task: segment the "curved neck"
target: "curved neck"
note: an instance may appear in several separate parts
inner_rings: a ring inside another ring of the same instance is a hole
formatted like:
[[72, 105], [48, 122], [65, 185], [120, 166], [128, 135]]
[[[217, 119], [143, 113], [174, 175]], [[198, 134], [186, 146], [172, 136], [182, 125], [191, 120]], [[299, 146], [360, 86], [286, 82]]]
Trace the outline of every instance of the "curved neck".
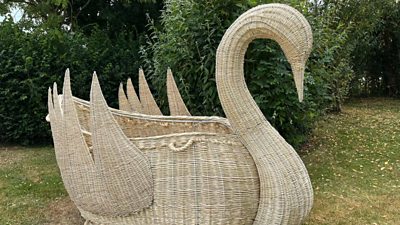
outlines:
[[217, 50], [216, 69], [216, 78], [218, 93], [224, 111], [233, 129], [252, 156], [257, 167], [260, 180], [260, 197], [258, 213], [254, 223], [258, 225], [271, 224], [299, 224], [310, 211], [312, 203], [312, 189], [306, 168], [294, 150], [268, 122], [252, 97], [246, 85], [244, 77], [244, 56], [250, 42], [257, 38], [265, 38], [275, 40], [280, 45], [295, 73], [296, 87], [298, 81], [303, 79], [296, 78], [296, 71], [300, 71], [309, 53], [312, 37], [310, 28], [305, 18], [297, 11], [289, 6], [278, 4], [269, 4], [256, 7], [248, 11], [238, 18], [225, 33]]
[[[312, 42], [307, 40], [301, 43], [297, 39], [299, 35], [310, 37], [311, 30], [302, 28], [309, 28], [308, 22], [302, 17], [296, 17], [299, 13], [286, 5], [276, 4], [258, 6], [250, 10], [237, 19], [227, 31], [222, 39], [217, 51], [216, 62], [216, 77], [218, 92], [225, 114], [229, 120], [236, 129], [247, 128], [256, 126], [262, 122], [266, 122], [265, 118], [249, 92], [244, 79], [244, 58], [248, 45], [255, 39], [260, 38], [271, 39], [277, 42], [281, 47], [285, 55], [288, 59], [294, 71], [303, 63], [300, 52], [308, 56], [307, 48]], [[287, 18], [294, 17], [294, 22], [288, 23]], [[244, 128], [242, 124], [246, 124]]]

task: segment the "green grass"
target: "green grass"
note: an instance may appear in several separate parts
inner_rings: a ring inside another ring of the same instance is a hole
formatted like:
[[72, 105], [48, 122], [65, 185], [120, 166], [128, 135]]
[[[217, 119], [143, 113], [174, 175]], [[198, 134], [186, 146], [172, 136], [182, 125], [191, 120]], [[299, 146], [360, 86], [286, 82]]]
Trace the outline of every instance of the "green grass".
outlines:
[[[367, 100], [354, 100], [344, 106], [343, 113], [329, 115], [317, 123], [309, 143], [301, 149], [303, 159], [309, 171], [314, 189], [315, 198], [314, 207], [306, 224], [311, 225], [333, 224], [340, 225], [387, 225], [400, 225], [400, 101], [387, 99], [369, 99]], [[83, 224], [76, 209], [69, 199], [61, 181], [55, 160], [53, 148], [44, 148], [0, 147], [0, 224], [25, 224], [30, 225], [41, 224]]]
[[344, 106], [343, 113], [336, 115], [329, 115], [323, 120], [319, 121], [309, 144], [305, 146], [303, 158], [311, 176], [315, 194], [314, 208], [306, 224], [327, 224], [378, 225], [391, 224], [396, 225], [400, 223], [400, 101], [387, 99], [370, 99], [366, 100], [354, 100]]
[[[34, 148], [12, 147], [0, 147], [0, 224], [4, 225], [27, 224], [25, 225], [62, 224], [54, 221], [51, 214], [58, 212], [52, 207], [59, 201], [63, 206], [67, 194], [63, 186], [56, 163], [53, 148]], [[70, 207], [63, 207], [69, 212], [64, 214], [66, 219], [71, 216]]]

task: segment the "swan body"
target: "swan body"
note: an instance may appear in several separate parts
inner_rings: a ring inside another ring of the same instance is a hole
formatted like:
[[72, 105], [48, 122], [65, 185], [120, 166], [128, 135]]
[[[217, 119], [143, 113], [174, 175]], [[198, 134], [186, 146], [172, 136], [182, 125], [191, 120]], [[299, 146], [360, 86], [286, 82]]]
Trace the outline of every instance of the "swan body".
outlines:
[[131, 81], [127, 82], [126, 95], [121, 84], [118, 94], [120, 110], [108, 108], [95, 73], [93, 77], [90, 102], [73, 97], [70, 86], [70, 77], [68, 69], [64, 78], [63, 95], [59, 97], [56, 84], [48, 92], [49, 119], [51, 125], [57, 160], [66, 189], [88, 224], [138, 225], [153, 224], [211, 224], [242, 225], [301, 224], [311, 209], [313, 198], [311, 183], [306, 168], [294, 150], [267, 121], [255, 103], [245, 85], [243, 71], [244, 55], [248, 45], [254, 38], [268, 38], [277, 41], [291, 64], [300, 101], [302, 99], [304, 66], [311, 50], [312, 36], [309, 24], [299, 12], [288, 6], [280, 4], [267, 4], [253, 8], [238, 18], [225, 33], [217, 50], [216, 78], [219, 97], [227, 118], [191, 116], [180, 95], [170, 69], [167, 73], [167, 88], [171, 116], [163, 116], [152, 96], [145, 79], [143, 71], [139, 70], [139, 98], [136, 93]]

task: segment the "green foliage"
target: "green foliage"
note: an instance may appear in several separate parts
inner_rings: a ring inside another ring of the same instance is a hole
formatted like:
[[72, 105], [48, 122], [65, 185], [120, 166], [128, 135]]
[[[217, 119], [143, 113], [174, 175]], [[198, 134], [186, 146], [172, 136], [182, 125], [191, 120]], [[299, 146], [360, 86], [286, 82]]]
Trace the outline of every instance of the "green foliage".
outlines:
[[149, 39], [147, 48], [142, 48], [141, 51], [144, 57], [144, 67], [146, 72], [160, 95], [158, 99], [162, 106], [166, 106], [166, 99], [165, 81], [167, 68], [170, 67], [174, 73], [175, 78], [178, 84], [181, 88], [181, 93], [192, 114], [197, 115], [203, 115], [207, 114], [218, 115], [222, 114], [215, 86], [214, 72], [216, 48], [226, 29], [238, 15], [244, 1], [236, 0], [230, 0], [228, 1], [166, 1], [166, 8], [162, 15], [162, 24], [163, 30], [158, 30], [154, 25], [152, 26], [153, 32]]
[[358, 80], [364, 80], [360, 85], [365, 87], [361, 90], [352, 89], [356, 92], [369, 95], [400, 96], [400, 66], [398, 62], [400, 57], [400, 27], [398, 22], [400, 19], [400, 5], [386, 0], [379, 4], [370, 4], [370, 8], [374, 7], [374, 13], [370, 16], [373, 18], [372, 22], [364, 20], [364, 24], [369, 22], [369, 27], [362, 33], [358, 33], [354, 38], [359, 39], [364, 38], [365, 42], [355, 42], [356, 48], [352, 55], [354, 59], [354, 63]]
[[368, 0], [361, 0], [357, 1], [349, 0], [328, 0], [318, 6], [318, 11], [329, 12], [326, 16], [332, 20], [333, 29], [339, 25], [346, 26], [348, 37], [344, 46], [351, 53], [342, 58], [347, 58], [355, 73], [354, 79], [351, 84], [351, 94], [357, 96], [361, 95], [376, 96], [382, 95], [389, 96], [400, 96], [400, 67], [398, 62], [400, 54], [400, 29], [398, 21], [400, 20], [400, 2], [393, 0], [384, 0], [380, 1]]
[[80, 30], [84, 30], [87, 35], [98, 28], [104, 31], [110, 36], [114, 37], [117, 33], [129, 31], [131, 32], [135, 31], [138, 35], [145, 31], [146, 19], [146, 15], [156, 19], [159, 15], [159, 11], [163, 5], [161, 0], [115, 0], [117, 1], [103, 0], [92, 1], [90, 0], [59, 0], [37, 1], [6, 0], [3, 2], [0, 1], [0, 15], [10, 12], [11, 8], [16, 7], [23, 10], [24, 14], [23, 21], [34, 21], [36, 23], [49, 28], [63, 29], [75, 31]]
[[81, 0], [19, 1], [8, 0], [0, 2], [0, 15], [4, 15], [10, 12], [12, 8], [20, 8], [24, 15], [18, 24], [13, 24], [11, 16], [4, 22], [0, 24], [0, 81], [1, 85], [0, 94], [0, 142], [37, 143], [50, 141], [49, 125], [43, 120], [47, 113], [47, 89], [54, 81], [62, 85], [62, 78], [66, 68], [71, 68], [72, 86], [75, 96], [85, 98], [89, 96], [91, 77], [94, 70], [98, 72], [103, 91], [110, 105], [115, 107], [119, 82], [126, 79], [131, 73], [136, 75], [139, 67], [139, 48], [140, 38], [146, 29], [146, 14], [151, 18], [157, 18], [163, 5], [162, 1], [150, 0], [139, 0], [99, 1]]
[[132, 33], [119, 33], [116, 38], [112, 40], [100, 30], [95, 31], [91, 36], [85, 36], [80, 33], [70, 34], [54, 29], [36, 29], [31, 32], [25, 32], [23, 28], [11, 22], [0, 23], [0, 82], [0, 142], [35, 143], [48, 142], [50, 137], [49, 126], [45, 120], [47, 112], [47, 89], [55, 81], [61, 86], [65, 69], [70, 68], [71, 72], [73, 92], [75, 96], [87, 99], [89, 95], [91, 78], [94, 70], [98, 72], [99, 77], [105, 96], [110, 96], [108, 103], [115, 107], [119, 82], [126, 79], [132, 73], [136, 74], [139, 67], [137, 62], [138, 54], [138, 42]]
[[[318, 92], [323, 99], [316, 101], [322, 103], [321, 106], [325, 106], [329, 110], [338, 112], [341, 111], [341, 105], [348, 95], [350, 83], [354, 76], [353, 69], [351, 65], [351, 59], [350, 55], [354, 47], [349, 40], [350, 26], [345, 26], [342, 22], [337, 21], [336, 12], [337, 8], [333, 7], [331, 8], [327, 8], [321, 11], [317, 9], [310, 12], [304, 12], [308, 14], [308, 19], [313, 29], [314, 39], [314, 47], [309, 60], [309, 66], [312, 73], [313, 79], [317, 79], [321, 82], [318, 85], [323, 89]], [[310, 8], [313, 8], [312, 3]]]
[[[89, 95], [92, 70], [98, 70], [105, 94], [111, 106], [116, 106], [116, 94], [118, 83], [126, 78], [129, 72], [135, 74], [139, 66], [143, 66], [163, 111], [167, 113], [167, 101], [165, 83], [167, 67], [171, 67], [184, 100], [193, 115], [224, 115], [217, 93], [214, 75], [216, 49], [226, 29], [241, 13], [258, 4], [275, 2], [271, 0], [211, 0], [193, 1], [167, 0], [159, 22], [158, 17], [163, 1], [144, 0], [94, 1], [80, 0], [74, 1], [53, 0], [28, 2], [6, 1], [0, 2], [0, 13], [4, 14], [16, 5], [24, 9], [25, 15], [19, 26], [7, 21], [0, 25], [0, 99], [2, 103], [0, 107], [0, 141], [35, 142], [49, 139], [49, 129], [43, 119], [46, 114], [46, 102], [47, 88], [54, 81], [61, 83], [63, 72], [67, 67], [71, 68], [74, 95], [85, 98]], [[316, 118], [327, 110], [339, 111], [350, 90], [354, 94], [367, 93], [371, 94], [400, 93], [395, 86], [400, 80], [396, 75], [400, 70], [398, 59], [399, 33], [398, 28], [399, 4], [385, 0], [385, 4], [370, 0], [353, 1], [349, 0], [285, 0], [280, 2], [292, 5], [305, 15], [312, 26], [314, 37], [314, 47], [307, 65], [305, 77], [305, 102], [298, 103], [290, 67], [278, 45], [272, 41], [258, 40], [251, 43], [245, 57], [245, 71], [248, 87], [267, 119], [277, 128], [290, 143], [297, 145], [304, 141]], [[139, 51], [142, 34], [149, 33]], [[145, 14], [153, 20], [146, 29]]]
[[[304, 13], [309, 19], [314, 31], [314, 49], [308, 64], [305, 83], [306, 88], [304, 104], [298, 102], [291, 70], [279, 46], [274, 42], [262, 40], [255, 41], [250, 45], [245, 58], [245, 72], [248, 87], [256, 101], [267, 118], [291, 144], [298, 145], [304, 142], [306, 135], [310, 130], [315, 119], [327, 108], [339, 109], [348, 89], [348, 85], [353, 73], [347, 58], [342, 58], [343, 50], [341, 46], [347, 39], [347, 34], [345, 29], [336, 30], [328, 27], [332, 22], [328, 20], [322, 20], [316, 15], [312, 14], [312, 8], [308, 1], [285, 1]], [[159, 95], [159, 101], [166, 112], [167, 98], [165, 92], [165, 79], [167, 67], [171, 67], [184, 100], [193, 115], [223, 115], [217, 93], [214, 75], [215, 71], [215, 55], [219, 42], [228, 26], [242, 13], [255, 5], [272, 1], [246, 1], [236, 0], [222, 1], [218, 0], [198, 1], [179, 1], [171, 0], [166, 2], [166, 7], [162, 15], [162, 30], [151, 24], [152, 33], [147, 40], [147, 45], [141, 48], [142, 57], [146, 71]]]

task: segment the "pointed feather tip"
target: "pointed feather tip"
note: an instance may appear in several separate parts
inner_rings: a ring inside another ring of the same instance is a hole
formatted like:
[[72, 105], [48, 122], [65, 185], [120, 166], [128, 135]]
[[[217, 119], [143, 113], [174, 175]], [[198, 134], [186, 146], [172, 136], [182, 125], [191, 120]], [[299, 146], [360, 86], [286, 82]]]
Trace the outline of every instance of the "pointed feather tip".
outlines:
[[96, 71], [94, 71], [92, 76], [91, 91], [92, 92], [93, 90], [97, 90], [98, 87], [96, 86], [99, 86], [99, 82], [98, 77]]
[[142, 91], [144, 87], [147, 86], [148, 86], [146, 78], [144, 74], [144, 72], [140, 67], [139, 72], [139, 92], [142, 92], [140, 91], [142, 88]]
[[167, 77], [172, 77], [173, 76], [172, 71], [168, 66], [167, 73]]
[[70, 69], [68, 67], [65, 72], [65, 76], [70, 76]]
[[126, 97], [125, 90], [124, 92], [122, 81], [119, 86], [118, 92], [118, 96], [119, 98], [122, 97]]
[[49, 122], [50, 122], [50, 113], [53, 108], [54, 108], [52, 98], [52, 90], [50, 86], [48, 89], [48, 113], [45, 118], [46, 121]]
[[69, 95], [67, 96], [71, 95], [72, 97], [71, 85], [70, 78], [70, 74], [69, 69], [66, 69], [64, 78], [63, 87], [63, 92], [64, 96]]
[[133, 88], [133, 84], [131, 79], [130, 76], [127, 80], [127, 89], [131, 87]]
[[68, 82], [70, 79], [70, 71], [68, 67], [65, 72], [64, 79], [64, 83], [67, 79]]
[[136, 96], [136, 92], [132, 82], [131, 78], [128, 78], [127, 81], [126, 88], [129, 95], [130, 90], [131, 91], [133, 91], [133, 92]]
[[58, 94], [57, 88], [57, 84], [55, 81], [53, 84], [53, 88], [54, 92], [56, 92]]
[[97, 105], [99, 104], [93, 104], [95, 103], [100, 103], [100, 104], [101, 105], [105, 105], [103, 106], [108, 107], [105, 99], [103, 95], [96, 71], [94, 71], [92, 80], [91, 91], [90, 100], [92, 104]]
[[48, 102], [50, 107], [50, 102], [52, 106], [53, 103], [52, 94], [52, 89], [50, 86], [48, 89]]
[[59, 96], [58, 95], [57, 84], [55, 81], [53, 84], [53, 96], [52, 94], [53, 101], [53, 105], [55, 105], [59, 106], [60, 104]]
[[141, 67], [139, 70], [139, 79], [145, 78], [143, 69]]
[[98, 72], [94, 71], [92, 77], [93, 80], [97, 80], [98, 82], [98, 78], [97, 73]]

